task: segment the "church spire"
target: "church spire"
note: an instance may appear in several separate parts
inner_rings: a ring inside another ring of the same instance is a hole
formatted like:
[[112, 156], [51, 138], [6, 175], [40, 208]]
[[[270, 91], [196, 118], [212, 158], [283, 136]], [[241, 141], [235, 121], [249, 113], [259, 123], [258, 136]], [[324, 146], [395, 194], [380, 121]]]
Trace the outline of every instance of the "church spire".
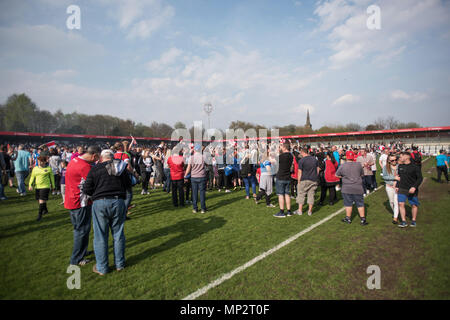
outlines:
[[312, 126], [310, 120], [309, 107], [307, 110], [307, 117], [305, 127], [311, 129], [312, 129]]

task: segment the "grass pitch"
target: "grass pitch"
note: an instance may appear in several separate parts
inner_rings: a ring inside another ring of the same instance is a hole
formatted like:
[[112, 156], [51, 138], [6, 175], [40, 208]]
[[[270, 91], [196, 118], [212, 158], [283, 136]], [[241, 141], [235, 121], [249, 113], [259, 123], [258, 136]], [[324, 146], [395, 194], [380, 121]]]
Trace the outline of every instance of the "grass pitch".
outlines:
[[[35, 222], [38, 206], [32, 193], [23, 198], [6, 186], [7, 201], [0, 202], [0, 250], [1, 262], [0, 299], [181, 299], [280, 243], [343, 207], [342, 199], [333, 206], [315, 207], [314, 214], [277, 219], [272, 216], [279, 208], [266, 208], [264, 203], [256, 205], [253, 200], [245, 200], [245, 191], [238, 191], [227, 194], [214, 191], [207, 194], [207, 214], [193, 214], [191, 207], [176, 209], [172, 207], [170, 195], [157, 190], [144, 197], [137, 186], [134, 191], [134, 201], [137, 205], [131, 218], [125, 225], [126, 247], [126, 269], [122, 272], [112, 271], [102, 278], [92, 272], [93, 262], [81, 268], [81, 289], [68, 290], [66, 282], [70, 274], [66, 273], [73, 244], [73, 233], [68, 212], [60, 203], [61, 197], [52, 196], [48, 203], [49, 213], [39, 222]], [[449, 186], [435, 182], [434, 159], [424, 163], [423, 172], [425, 179], [418, 196], [421, 203], [416, 228], [401, 229], [391, 224], [391, 215], [384, 188], [366, 198], [368, 226], [361, 227], [354, 209], [354, 222], [348, 226], [340, 221], [344, 214], [337, 216], [203, 295], [198, 299], [450, 299], [450, 249], [450, 228], [447, 217], [450, 211]], [[381, 270], [381, 290], [370, 290], [365, 286], [369, 275], [365, 272], [369, 265], [378, 265]], [[110, 236], [110, 266], [113, 267], [112, 240]], [[92, 250], [92, 230], [89, 249]], [[276, 197], [271, 201], [276, 205]]]

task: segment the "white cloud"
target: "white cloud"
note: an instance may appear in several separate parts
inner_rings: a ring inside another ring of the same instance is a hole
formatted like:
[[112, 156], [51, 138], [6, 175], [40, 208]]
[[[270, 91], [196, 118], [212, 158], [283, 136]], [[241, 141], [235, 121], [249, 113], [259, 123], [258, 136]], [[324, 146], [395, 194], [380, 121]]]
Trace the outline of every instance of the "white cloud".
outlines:
[[309, 104], [300, 104], [300, 105], [295, 107], [290, 110], [293, 113], [302, 114], [306, 114], [309, 109], [310, 114], [314, 113], [315, 109], [315, 108], [313, 105]]
[[34, 58], [41, 57], [54, 61], [72, 61], [85, 58], [90, 58], [103, 55], [105, 52], [103, 46], [89, 41], [83, 37], [78, 33], [64, 31], [49, 25], [36, 25], [32, 26], [22, 25], [21, 26], [5, 27], [0, 27], [0, 42], [4, 48], [9, 49], [0, 51], [0, 57], [22, 57], [29, 58], [31, 53]]
[[[236, 120], [236, 116], [243, 107], [251, 105], [259, 108], [254, 121], [260, 121], [258, 117], [262, 117], [266, 121], [270, 121], [268, 117], [278, 117], [276, 105], [289, 105], [292, 97], [298, 98], [304, 88], [322, 74], [309, 74], [307, 70], [301, 71], [263, 56], [259, 51], [241, 52], [229, 47], [220, 51], [215, 51], [203, 58], [184, 52], [181, 59], [181, 52], [174, 48], [164, 53], [157, 60], [168, 65], [162, 75], [131, 79], [119, 89], [99, 89], [84, 85], [75, 84], [70, 77], [77, 73], [73, 70], [60, 70], [49, 73], [38, 74], [24, 71], [13, 71], [0, 74], [0, 98], [5, 100], [11, 94], [17, 92], [25, 92], [42, 108], [54, 111], [61, 107], [65, 113], [76, 111], [89, 114], [96, 113], [111, 114], [147, 123], [156, 119], [170, 123], [179, 120], [186, 122], [202, 119], [201, 107], [203, 102], [210, 101], [214, 106], [215, 125], [225, 126], [228, 121]], [[299, 112], [306, 112], [307, 107], [312, 114], [315, 108], [311, 105], [301, 104]], [[267, 116], [261, 116], [263, 110], [271, 110], [276, 113]], [[170, 64], [175, 61], [176, 68]], [[155, 62], [152, 67], [159, 67]], [[173, 120], [175, 115], [179, 119]]]
[[161, 0], [102, 0], [102, 3], [114, 8], [109, 10], [110, 15], [114, 17], [118, 22], [120, 28], [127, 32], [127, 38], [132, 39], [145, 39], [149, 37], [158, 30], [171, 21], [175, 14], [175, 10], [173, 6], [164, 4]]
[[329, 47], [334, 51], [329, 58], [331, 69], [340, 69], [369, 56], [374, 55], [373, 63], [385, 64], [395, 57], [400, 56], [417, 36], [438, 27], [445, 28], [450, 27], [450, 7], [438, 0], [419, 0], [401, 1], [381, 0], [376, 3], [381, 8], [381, 30], [369, 30], [366, 25], [368, 15], [366, 11], [371, 2], [365, 0], [359, 1], [332, 0], [319, 2], [314, 12], [319, 17], [319, 31], [328, 32]]
[[415, 102], [421, 101], [427, 98], [428, 96], [427, 94], [419, 92], [406, 93], [405, 91], [399, 90], [393, 90], [390, 95], [392, 99], [397, 100], [405, 100]]
[[150, 36], [168, 22], [175, 15], [175, 11], [172, 6], [167, 6], [160, 12], [151, 19], [142, 20], [136, 23], [131, 29], [128, 35], [129, 39], [139, 38], [144, 39]]
[[360, 97], [355, 95], [350, 94], [346, 94], [336, 99], [332, 104], [332, 105], [336, 106], [350, 104], [357, 102], [360, 100]]
[[45, 5], [48, 5], [56, 7], [66, 7], [72, 4], [77, 4], [72, 0], [40, 0], [38, 1]]
[[57, 70], [51, 73], [52, 76], [56, 78], [69, 78], [78, 75], [78, 72], [75, 70], [69, 69], [66, 69], [62, 70]]
[[320, 23], [319, 30], [326, 31], [331, 29], [351, 15], [355, 13], [355, 8], [348, 4], [346, 0], [333, 0], [331, 1], [318, 2], [318, 5], [314, 12], [320, 19]]
[[179, 49], [174, 47], [163, 53], [159, 59], [153, 60], [148, 63], [147, 62], [147, 67], [150, 71], [161, 70], [161, 69], [170, 65], [174, 63], [179, 56], [183, 53], [183, 51]]

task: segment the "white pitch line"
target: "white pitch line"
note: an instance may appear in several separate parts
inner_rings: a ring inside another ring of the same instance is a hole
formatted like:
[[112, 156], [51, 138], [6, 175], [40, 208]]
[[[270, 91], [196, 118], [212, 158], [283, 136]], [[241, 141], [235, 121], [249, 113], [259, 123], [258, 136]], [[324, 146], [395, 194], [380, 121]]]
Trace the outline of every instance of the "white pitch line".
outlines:
[[[240, 272], [246, 269], [275, 252], [294, 241], [298, 238], [333, 218], [345, 210], [345, 206], [339, 210], [335, 212], [318, 222], [291, 237], [279, 244], [273, 248], [265, 252], [230, 272], [225, 274], [219, 278], [215, 280], [209, 284], [201, 288], [181, 300], [193, 300], [203, 295], [208, 291], [224, 282]], [[381, 189], [384, 186], [380, 186], [375, 192]]]

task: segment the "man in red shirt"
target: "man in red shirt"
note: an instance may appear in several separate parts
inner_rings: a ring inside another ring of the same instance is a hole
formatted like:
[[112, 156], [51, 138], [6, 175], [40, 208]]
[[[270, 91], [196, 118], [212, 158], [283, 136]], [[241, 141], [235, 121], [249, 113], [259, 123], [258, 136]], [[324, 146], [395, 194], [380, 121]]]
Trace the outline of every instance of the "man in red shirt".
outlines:
[[87, 175], [91, 169], [91, 165], [99, 160], [100, 148], [97, 146], [90, 146], [86, 153], [71, 160], [67, 166], [65, 179], [66, 183], [64, 207], [70, 211], [71, 221], [74, 228], [74, 243], [72, 255], [70, 261], [70, 265], [83, 265], [91, 261], [85, 258], [88, 254], [89, 235], [91, 226], [91, 207], [92, 203], [87, 196], [81, 192], [81, 186], [85, 183]]
[[[173, 187], [172, 192], [172, 200], [175, 207], [178, 207], [179, 204], [182, 208], [184, 205], [184, 188], [183, 190], [184, 182], [184, 169], [183, 150], [181, 149], [178, 154], [174, 154], [170, 156], [167, 162], [170, 169], [171, 182]], [[177, 199], [177, 192], [179, 194]], [[179, 200], [180, 203], [178, 204], [178, 198]]]

